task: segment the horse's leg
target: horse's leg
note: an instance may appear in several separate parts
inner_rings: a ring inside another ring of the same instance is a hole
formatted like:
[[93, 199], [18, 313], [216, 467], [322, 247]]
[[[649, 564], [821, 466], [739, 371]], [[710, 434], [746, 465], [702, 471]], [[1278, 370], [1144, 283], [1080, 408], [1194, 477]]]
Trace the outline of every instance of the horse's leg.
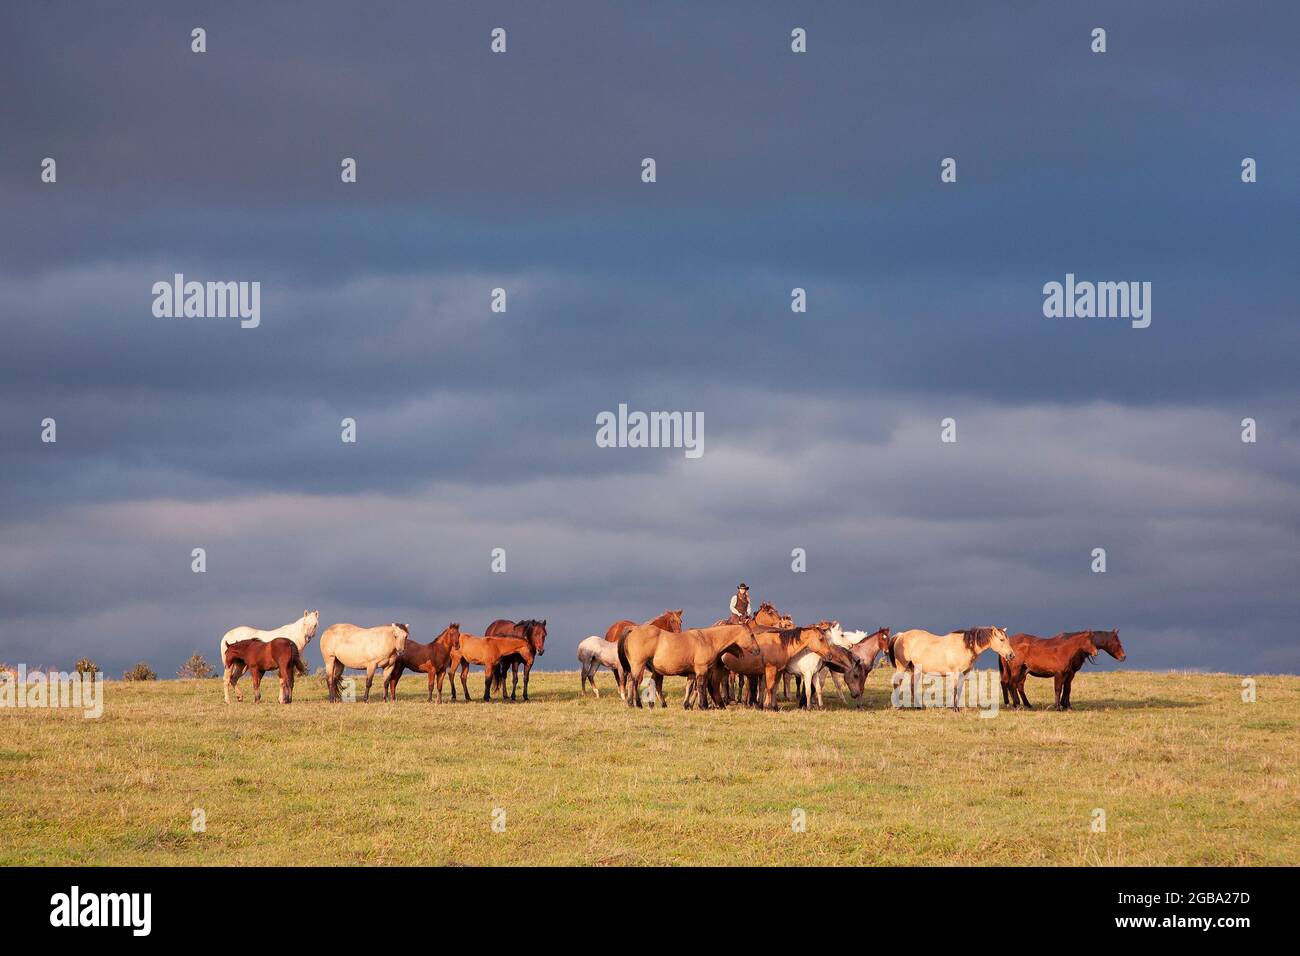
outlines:
[[237, 702], [242, 702], [244, 699], [242, 692], [237, 686], [240, 679], [245, 672], [246, 666], [244, 662], [237, 661], [232, 666], [231, 686], [235, 690]]
[[260, 685], [263, 673], [259, 667], [251, 668], [251, 678], [253, 683], [254, 693], [254, 703], [260, 703], [261, 698], [260, 691]]
[[[516, 661], [511, 663], [512, 683], [511, 700], [515, 702], [519, 681], [519, 662]], [[527, 699], [525, 688], [525, 700]], [[503, 688], [503, 696], [504, 694], [504, 686]]]
[[224, 699], [226, 704], [230, 704], [230, 691], [233, 686], [232, 678], [233, 670], [233, 666], [226, 666], [223, 678], [223, 689]]
[[[493, 662], [485, 666], [484, 676], [485, 682], [483, 701], [487, 702], [491, 700], [491, 689], [495, 679], [497, 662]], [[504, 689], [502, 685], [501, 692], [502, 699], [504, 697]]]
[[1070, 700], [1072, 684], [1075, 672], [1073, 671], [1067, 671], [1063, 677], [1062, 700], [1062, 709], [1067, 710], [1071, 709], [1071, 700]]
[[1027, 669], [1019, 675], [1012, 687], [1013, 701], [1018, 696], [1020, 701], [1026, 709], [1033, 709], [1025, 694], [1024, 689], [1027, 673]]
[[663, 687], [664, 675], [655, 671], [653, 678], [654, 688], [660, 707], [666, 709], [668, 705], [665, 697], [663, 693]]
[[953, 711], [959, 711], [963, 702], [962, 698], [966, 674], [964, 672], [957, 672], [954, 684], [952, 707]]
[[[531, 668], [534, 661], [529, 661], [524, 666], [523, 689], [523, 699], [525, 703], [529, 701], [528, 691]], [[594, 677], [593, 684], [594, 686]]]
[[[466, 702], [470, 702], [470, 697], [467, 684], [467, 676], [469, 668], [469, 661], [466, 659], [461, 661], [460, 674], [461, 682], [464, 698]], [[453, 682], [454, 684], [454, 675]]]
[[286, 704], [291, 703], [294, 678], [294, 668], [291, 662], [286, 661], [282, 666], [280, 671], [281, 683], [281, 703]]
[[1062, 674], [1058, 672], [1053, 675], [1055, 702], [1055, 709], [1061, 710], [1061, 703], [1063, 684]]
[[624, 699], [629, 707], [636, 706], [638, 709], [643, 707], [641, 700], [640, 688], [644, 673], [644, 666], [634, 666], [629, 676], [629, 683], [628, 692]]

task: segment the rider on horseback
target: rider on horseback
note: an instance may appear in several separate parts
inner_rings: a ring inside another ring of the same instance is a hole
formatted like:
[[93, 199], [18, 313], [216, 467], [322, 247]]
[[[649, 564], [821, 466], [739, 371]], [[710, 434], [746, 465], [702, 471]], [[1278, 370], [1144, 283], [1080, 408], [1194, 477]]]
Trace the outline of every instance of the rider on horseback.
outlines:
[[750, 622], [753, 616], [750, 611], [749, 587], [743, 582], [738, 585], [736, 594], [732, 596], [729, 607], [730, 613], [728, 624], [741, 624]]

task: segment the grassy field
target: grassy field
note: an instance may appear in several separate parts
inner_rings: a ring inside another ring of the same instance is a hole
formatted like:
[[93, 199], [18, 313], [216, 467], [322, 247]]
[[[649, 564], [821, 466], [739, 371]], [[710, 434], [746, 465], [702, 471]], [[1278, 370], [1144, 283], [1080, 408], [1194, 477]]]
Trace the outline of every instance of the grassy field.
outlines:
[[[71, 711], [0, 710], [0, 864], [602, 864], [1295, 864], [1300, 861], [1300, 677], [1260, 677], [1256, 704], [1242, 703], [1240, 676], [1084, 671], [1074, 683], [1075, 712], [1002, 712], [994, 719], [946, 711], [887, 710], [887, 682], [879, 671], [868, 681], [868, 709], [770, 713], [682, 711], [680, 681], [667, 681], [671, 709], [629, 711], [612, 695], [580, 701], [577, 672], [536, 675], [531, 704], [425, 704], [421, 677], [406, 677], [399, 703], [328, 705], [317, 679], [301, 679], [294, 705], [279, 706], [272, 676], [262, 705], [224, 705], [217, 680], [107, 684], [104, 717], [91, 721]], [[1028, 691], [1035, 703], [1050, 700], [1050, 682], [1031, 680]], [[1091, 832], [1094, 807], [1106, 812], [1106, 832]], [[806, 812], [806, 833], [791, 828], [795, 807]], [[206, 832], [191, 832], [196, 808], [206, 815]], [[505, 811], [504, 833], [491, 828], [497, 808]]]

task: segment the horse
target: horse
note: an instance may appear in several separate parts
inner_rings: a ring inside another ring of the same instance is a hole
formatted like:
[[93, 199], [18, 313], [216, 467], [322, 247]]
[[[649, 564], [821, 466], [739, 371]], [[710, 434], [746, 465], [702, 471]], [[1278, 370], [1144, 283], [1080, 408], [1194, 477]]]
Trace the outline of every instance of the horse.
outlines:
[[749, 698], [752, 702], [756, 697], [759, 676], [764, 679], [764, 699], [760, 709], [777, 710], [777, 679], [786, 669], [794, 658], [806, 650], [825, 661], [833, 662], [848, 672], [855, 668], [855, 663], [845, 650], [828, 641], [826, 629], [818, 626], [783, 629], [757, 630], [753, 635], [760, 650], [758, 655], [740, 656], [726, 652], [719, 658], [723, 667], [747, 679], [750, 690]]
[[[828, 638], [838, 646], [845, 648], [865, 667], [864, 680], [875, 667], [880, 655], [888, 655], [890, 628], [884, 627], [870, 633], [861, 630], [851, 631], [843, 631], [836, 621], [833, 629], [828, 632]], [[837, 670], [830, 667], [818, 669], [816, 690], [820, 699], [826, 674], [829, 673], [842, 702], [848, 703], [841, 688]], [[861, 690], [852, 697], [860, 702]]]
[[[524, 702], [528, 701], [528, 686], [531, 667], [536, 657], [544, 654], [544, 650], [547, 633], [545, 619], [541, 620], [530, 619], [517, 622], [502, 619], [493, 622], [485, 632], [485, 636], [516, 637], [528, 641], [535, 654], [525, 663], [524, 680]], [[518, 672], [519, 665], [526, 662], [518, 655], [510, 655], [497, 664], [498, 672], [493, 676], [504, 688], [505, 666], [510, 666], [513, 679], [511, 701], [515, 700], [519, 681]]]
[[364, 669], [366, 673], [366, 685], [364, 701], [368, 701], [375, 671], [381, 669], [387, 684], [387, 671], [393, 667], [402, 652], [409, 634], [409, 627], [401, 622], [366, 628], [347, 623], [337, 623], [327, 628], [321, 638], [320, 647], [324, 659], [329, 701], [335, 702], [341, 699], [338, 683], [345, 667]]
[[577, 658], [581, 667], [581, 685], [580, 694], [585, 697], [588, 682], [590, 683], [597, 699], [599, 699], [599, 691], [594, 677], [601, 666], [606, 667], [613, 672], [620, 693], [624, 693], [624, 675], [618, 657], [616, 644], [612, 644], [599, 635], [592, 635], [580, 642], [577, 649]]
[[500, 684], [504, 701], [504, 677], [497, 677], [497, 665], [504, 659], [512, 655], [518, 655], [524, 662], [527, 668], [531, 668], [533, 660], [533, 649], [528, 640], [522, 638], [481, 636], [462, 634], [457, 648], [452, 651], [450, 668], [454, 682], [456, 669], [460, 669], [460, 677], [466, 700], [470, 700], [467, 682], [467, 676], [470, 664], [483, 665], [485, 685], [483, 701], [491, 701], [490, 693], [494, 682]]
[[[428, 675], [428, 701], [432, 702], [436, 679], [439, 705], [443, 702], [442, 694], [443, 682], [449, 666], [452, 650], [460, 644], [459, 623], [453, 622], [430, 643], [425, 644], [409, 639], [405, 641], [399, 655], [384, 679], [384, 697], [395, 701], [397, 685], [405, 669], [424, 672]], [[455, 687], [453, 677], [452, 685], [453, 695]]]
[[[683, 608], [674, 610], [666, 610], [657, 617], [650, 620], [645, 623], [667, 630], [680, 633], [682, 626]], [[604, 639], [615, 645], [624, 632], [636, 626], [636, 622], [629, 619], [624, 619], [615, 622], [607, 629]]]
[[1008, 640], [1005, 628], [991, 626], [973, 628], [937, 635], [921, 629], [903, 631], [889, 639], [887, 652], [895, 669], [895, 682], [905, 671], [956, 674], [952, 708], [958, 711], [966, 674], [972, 669], [975, 659], [986, 650], [992, 649], [1005, 660], [1014, 660], [1016, 655]]
[[[268, 642], [255, 638], [234, 642], [226, 647], [223, 658], [227, 683], [226, 703], [229, 703], [230, 676], [235, 665], [239, 665], [239, 675], [246, 669], [251, 673], [254, 692], [254, 703], [260, 703], [260, 685], [263, 674], [270, 669], [278, 670], [280, 677], [280, 702], [285, 705], [291, 703], [295, 672], [306, 673], [298, 646], [288, 638], [277, 638]], [[232, 680], [238, 681], [238, 674]], [[242, 701], [242, 693], [237, 698]]]
[[[789, 629], [795, 626], [792, 618], [788, 615], [782, 615], [771, 602], [762, 602], [752, 617], [752, 622], [759, 626]], [[739, 698], [739, 685], [733, 688], [731, 672], [724, 669], [726, 697], [728, 701]], [[715, 622], [713, 626], [743, 623], [729, 616]], [[787, 686], [783, 694], [783, 699], [788, 699], [788, 678]]]
[[[617, 644], [620, 664], [625, 674], [625, 700], [629, 706], [642, 707], [639, 691], [642, 677], [648, 666], [653, 676], [656, 695], [662, 707], [667, 706], [662, 691], [662, 681], [664, 676], [685, 676], [696, 686], [701, 708], [708, 709], [708, 679], [711, 669], [725, 650], [745, 646], [757, 652], [758, 647], [752, 628], [747, 625], [728, 625], [686, 630], [680, 633], [671, 632], [651, 625], [641, 625], [623, 633]], [[715, 702], [722, 708], [726, 703], [713, 691]]]
[[[304, 609], [302, 617], [296, 621], [272, 630], [260, 630], [246, 626], [238, 626], [226, 632], [221, 639], [218, 658], [224, 660], [226, 650], [231, 644], [245, 640], [259, 640], [268, 643], [281, 637], [292, 641], [298, 649], [300, 660], [306, 646], [314, 637], [319, 623], [320, 610], [309, 611]], [[242, 693], [235, 686], [243, 672], [243, 665], [236, 665], [238, 672], [226, 667], [223, 683], [227, 703], [229, 703], [229, 687], [235, 687], [237, 700], [243, 701]], [[305, 666], [301, 666], [301, 672], [306, 673]]]
[[1120, 642], [1117, 628], [1110, 631], [1094, 630], [1061, 633], [1046, 640], [1023, 632], [1010, 636], [1009, 641], [1016, 654], [1014, 662], [1000, 661], [1003, 703], [1033, 709], [1023, 691], [1026, 675], [1054, 678], [1055, 706], [1059, 711], [1071, 709], [1070, 694], [1074, 676], [1087, 660], [1095, 660], [1098, 650], [1104, 650], [1116, 660], [1125, 661], [1126, 655]]

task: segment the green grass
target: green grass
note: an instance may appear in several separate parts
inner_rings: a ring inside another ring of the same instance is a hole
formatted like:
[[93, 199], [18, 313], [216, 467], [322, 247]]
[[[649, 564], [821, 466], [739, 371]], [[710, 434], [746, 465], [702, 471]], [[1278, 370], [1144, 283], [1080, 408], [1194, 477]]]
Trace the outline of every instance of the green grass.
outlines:
[[[273, 675], [262, 704], [224, 705], [217, 680], [107, 685], [104, 717], [91, 721], [71, 711], [0, 710], [0, 864], [248, 865], [427, 864], [1297, 864], [1300, 856], [1300, 677], [1259, 677], [1257, 703], [1242, 703], [1240, 676], [1085, 671], [1074, 683], [1075, 712], [1002, 712], [994, 719], [946, 711], [900, 712], [887, 709], [887, 682], [879, 671], [868, 681], [868, 709], [820, 712], [682, 711], [680, 681], [667, 681], [671, 709], [629, 711], [615, 697], [605, 672], [602, 700], [579, 700], [577, 673], [538, 674], [531, 704], [424, 703], [422, 677], [406, 677], [399, 703], [327, 705], [318, 679], [301, 679], [293, 706], [278, 705]], [[1050, 699], [1050, 682], [1031, 679], [1027, 692], [1039, 704]], [[1106, 811], [1106, 833], [1090, 832], [1093, 808]], [[792, 832], [792, 809], [807, 811], [807, 832]], [[491, 830], [493, 808], [506, 810], [506, 832]], [[191, 813], [206, 811], [206, 833], [191, 832]]]

